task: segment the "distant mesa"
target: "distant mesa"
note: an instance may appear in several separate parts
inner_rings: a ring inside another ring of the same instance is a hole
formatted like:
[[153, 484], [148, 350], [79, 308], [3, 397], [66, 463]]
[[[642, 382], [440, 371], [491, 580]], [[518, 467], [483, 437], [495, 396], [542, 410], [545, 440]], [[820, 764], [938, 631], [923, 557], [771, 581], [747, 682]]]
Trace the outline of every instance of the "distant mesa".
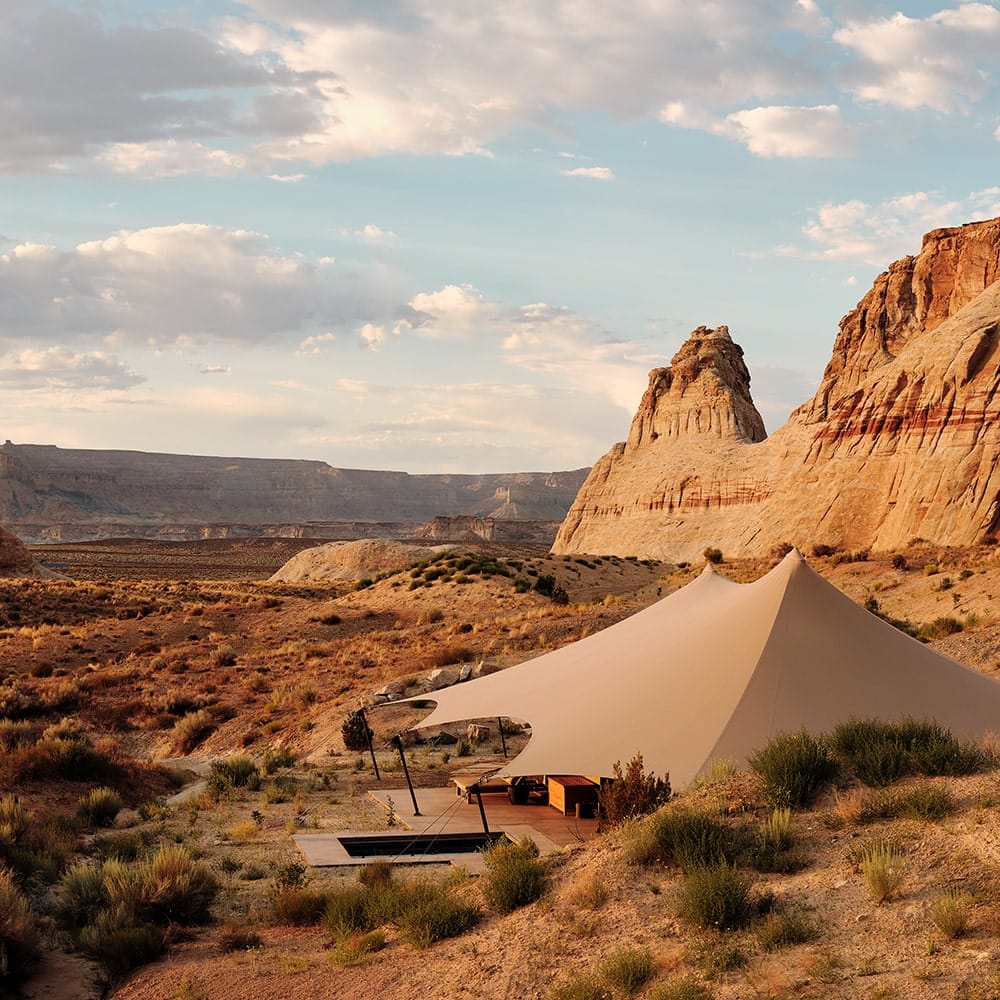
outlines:
[[495, 540], [542, 540], [549, 545], [588, 471], [475, 475], [411, 475], [407, 473], [341, 469], [316, 461], [206, 457], [106, 450], [69, 449], [7, 442], [0, 447], [0, 521], [30, 544], [123, 537], [187, 540], [210, 538], [273, 536], [342, 539], [373, 537], [422, 537], [451, 541], [455, 532]]
[[696, 329], [667, 368], [654, 369], [625, 443], [616, 444], [593, 468], [558, 532], [554, 552], [633, 555], [648, 558], [696, 560], [708, 545], [734, 556], [764, 555], [786, 541], [807, 551], [815, 543], [850, 549], [892, 550], [918, 536], [941, 545], [976, 544], [1000, 529], [1000, 281], [1000, 218], [927, 233], [919, 254], [894, 262], [842, 323], [816, 396], [793, 412], [787, 423], [768, 438], [750, 394], [750, 376], [726, 327]]

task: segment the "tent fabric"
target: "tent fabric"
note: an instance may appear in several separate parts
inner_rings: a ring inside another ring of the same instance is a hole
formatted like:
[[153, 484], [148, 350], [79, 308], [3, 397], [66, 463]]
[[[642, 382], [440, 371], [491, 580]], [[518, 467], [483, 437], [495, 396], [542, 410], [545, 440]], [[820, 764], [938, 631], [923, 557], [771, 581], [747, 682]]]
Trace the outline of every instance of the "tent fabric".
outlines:
[[686, 786], [719, 758], [742, 763], [774, 734], [806, 729], [817, 734], [853, 717], [897, 720], [906, 716], [936, 720], [961, 738], [977, 738], [1000, 725], [1000, 683], [925, 646], [863, 609], [812, 570], [794, 549], [770, 572], [751, 584], [735, 584], [708, 568], [690, 584], [622, 622], [562, 648], [497, 673], [423, 696], [438, 704], [418, 728], [462, 720], [502, 716], [529, 722], [533, 732], [527, 747], [498, 772], [505, 776], [554, 773], [612, 777], [614, 766], [642, 753], [646, 772], [669, 774], [675, 789]]

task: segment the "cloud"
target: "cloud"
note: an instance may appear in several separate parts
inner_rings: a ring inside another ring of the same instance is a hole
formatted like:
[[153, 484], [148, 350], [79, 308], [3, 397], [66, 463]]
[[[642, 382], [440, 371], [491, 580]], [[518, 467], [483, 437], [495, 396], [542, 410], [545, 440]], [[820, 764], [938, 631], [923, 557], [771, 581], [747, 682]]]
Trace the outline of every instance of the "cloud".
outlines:
[[213, 177], [231, 177], [246, 170], [248, 166], [246, 157], [196, 142], [170, 139], [143, 143], [138, 142], [109, 144], [94, 157], [96, 163], [108, 166], [114, 173], [131, 174], [147, 177], [175, 177], [190, 174], [200, 174]]
[[855, 145], [854, 129], [845, 122], [837, 105], [824, 105], [805, 107], [779, 106], [763, 106], [734, 112], [721, 119], [674, 100], [661, 109], [659, 117], [664, 123], [705, 131], [741, 142], [754, 154], [761, 157], [814, 158], [831, 158], [852, 155]]
[[231, 371], [230, 367], [225, 365], [210, 365], [200, 369], [200, 374], [207, 375], [229, 375]]
[[116, 390], [127, 389], [144, 382], [145, 378], [111, 355], [103, 353], [77, 353], [60, 346], [51, 346], [43, 349], [26, 349], [0, 355], [0, 387], [22, 390], [44, 389], [61, 390]]
[[357, 230], [342, 230], [341, 235], [368, 242], [375, 243], [390, 242], [397, 238], [397, 234], [390, 230], [385, 230], [373, 223], [370, 223]]
[[345, 274], [335, 267], [317, 268], [300, 257], [278, 254], [264, 234], [200, 224], [188, 223], [116, 233], [66, 249], [25, 243], [0, 255], [0, 327], [11, 337], [64, 341], [68, 338], [102, 339], [105, 343], [161, 346], [218, 342], [245, 346], [292, 338], [294, 343], [337, 325], [380, 318], [396, 289], [397, 279], [389, 269], [377, 270], [377, 284], [372, 275]]
[[331, 332], [326, 332], [322, 334], [309, 336], [301, 342], [295, 356], [301, 358], [318, 356], [324, 353], [327, 346], [336, 341], [336, 335]]
[[565, 169], [560, 171], [561, 175], [572, 177], [581, 177], [605, 181], [615, 180], [615, 176], [611, 168], [596, 166], [594, 167], [581, 167], [570, 169]]
[[752, 253], [747, 256], [781, 256], [808, 259], [857, 261], [881, 267], [919, 248], [923, 234], [934, 228], [960, 225], [972, 219], [992, 217], [1000, 213], [1000, 187], [991, 187], [972, 193], [963, 199], [946, 199], [937, 193], [921, 191], [902, 194], [878, 203], [855, 200], [821, 205], [802, 230], [807, 241], [804, 245], [775, 247], [766, 252]]
[[984, 98], [990, 86], [990, 74], [997, 69], [1000, 44], [1000, 11], [990, 3], [961, 3], [958, 7], [940, 11], [921, 19], [897, 13], [890, 17], [851, 21], [833, 33], [834, 40], [853, 54], [855, 61], [843, 69], [844, 84], [861, 100], [910, 109], [926, 107], [945, 112], [964, 109]]

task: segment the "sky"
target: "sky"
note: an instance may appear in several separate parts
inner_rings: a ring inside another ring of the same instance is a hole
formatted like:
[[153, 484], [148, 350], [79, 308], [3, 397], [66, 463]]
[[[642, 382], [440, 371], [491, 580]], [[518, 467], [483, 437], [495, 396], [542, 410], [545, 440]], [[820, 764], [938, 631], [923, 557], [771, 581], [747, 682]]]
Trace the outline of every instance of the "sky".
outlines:
[[841, 319], [892, 260], [918, 251], [923, 232], [1000, 214], [1000, 4], [978, 3], [750, 0], [0, 0], [0, 440], [71, 447], [322, 460], [339, 467], [431, 472], [555, 471], [589, 466], [625, 435], [653, 367], [666, 365], [694, 327], [726, 325], [746, 354], [755, 402], [772, 432], [816, 389]]

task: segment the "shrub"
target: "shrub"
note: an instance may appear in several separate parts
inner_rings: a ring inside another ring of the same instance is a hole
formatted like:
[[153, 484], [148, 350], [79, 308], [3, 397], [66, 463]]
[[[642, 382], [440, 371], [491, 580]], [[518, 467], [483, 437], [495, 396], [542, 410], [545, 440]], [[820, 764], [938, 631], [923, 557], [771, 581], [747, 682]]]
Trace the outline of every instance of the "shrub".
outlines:
[[372, 905], [373, 901], [370, 887], [349, 885], [335, 889], [329, 893], [322, 919], [323, 926], [338, 939], [357, 933], [372, 930], [382, 922], [376, 916], [377, 907]]
[[790, 808], [775, 808], [760, 825], [758, 831], [761, 842], [767, 848], [776, 851], [785, 851], [793, 846], [794, 840], [792, 829]]
[[811, 550], [813, 557], [827, 557], [833, 555], [836, 551], [836, 547], [823, 543], [817, 543], [812, 546]]
[[645, 949], [620, 948], [609, 955], [601, 964], [601, 974], [604, 981], [612, 988], [629, 997], [635, 997], [654, 975], [654, 965], [652, 953]]
[[814, 939], [818, 933], [816, 926], [798, 909], [780, 912], [770, 912], [756, 928], [755, 936], [762, 949], [770, 951], [783, 947], [807, 942]]
[[749, 880], [733, 866], [723, 862], [695, 868], [688, 872], [680, 896], [680, 914], [695, 926], [720, 930], [730, 930], [744, 925], [749, 920], [751, 909]]
[[183, 847], [169, 846], [160, 849], [151, 860], [138, 867], [139, 897], [133, 901], [141, 915], [158, 924], [177, 923], [183, 925], [205, 923], [210, 917], [210, 907], [218, 894], [220, 885], [206, 864], [194, 860]]
[[34, 915], [26, 899], [16, 885], [9, 870], [0, 869], [0, 992], [6, 993], [6, 987], [17, 990], [37, 960], [39, 948], [39, 939]]
[[364, 713], [360, 711], [356, 711], [349, 714], [342, 725], [341, 731], [346, 750], [357, 751], [367, 750], [369, 745], [368, 740], [375, 735], [366, 723]]
[[272, 920], [277, 924], [299, 926], [316, 926], [324, 919], [330, 899], [330, 894], [321, 890], [302, 887], [284, 887], [273, 892], [270, 899]]
[[577, 974], [572, 978], [554, 986], [549, 995], [550, 1000], [607, 1000], [607, 993], [597, 978], [591, 974], [585, 972]]
[[852, 720], [834, 726], [831, 736], [831, 742], [834, 752], [851, 766], [861, 781], [872, 787], [883, 787], [897, 780], [906, 770], [907, 753], [903, 737], [897, 726], [877, 720]]
[[545, 869], [537, 857], [538, 849], [528, 837], [517, 842], [501, 841], [483, 851], [483, 855], [486, 871], [481, 884], [485, 897], [492, 907], [501, 913], [508, 913], [539, 898], [545, 887]]
[[721, 564], [724, 560], [722, 551], [720, 549], [713, 547], [708, 547], [703, 552], [703, 556], [708, 563], [715, 564]]
[[223, 643], [214, 650], [211, 659], [212, 665], [218, 668], [230, 666], [236, 664], [236, 654], [232, 646]]
[[713, 994], [705, 985], [692, 978], [680, 978], [669, 982], [655, 985], [647, 995], [647, 1000], [712, 1000]]
[[460, 935], [472, 926], [478, 917], [477, 909], [452, 895], [446, 887], [427, 883], [417, 883], [407, 894], [405, 910], [397, 920], [403, 938], [414, 947], [425, 948], [439, 940]]
[[202, 709], [183, 716], [174, 726], [172, 737], [172, 752], [181, 755], [189, 754], [209, 735], [215, 730], [216, 726], [215, 720], [209, 711]]
[[142, 854], [147, 845], [147, 839], [144, 835], [130, 831], [121, 831], [92, 840], [86, 851], [89, 855], [100, 860], [115, 859], [123, 861], [134, 861]]
[[706, 813], [687, 809], [670, 809], [659, 813], [650, 820], [651, 831], [664, 858], [673, 862], [686, 872], [696, 869], [710, 867], [727, 861], [727, 840], [726, 829], [718, 820]]
[[894, 841], [884, 838], [880, 838], [862, 847], [859, 856], [859, 865], [868, 887], [877, 903], [885, 901], [897, 892], [902, 883], [903, 877], [901, 854], [898, 846]]
[[92, 790], [78, 800], [77, 815], [84, 822], [90, 825], [99, 827], [111, 825], [122, 808], [124, 804], [119, 794], [110, 788], [102, 787]]
[[967, 929], [970, 921], [972, 897], [967, 893], [956, 890], [951, 890], [933, 900], [930, 913], [932, 921], [937, 929], [941, 931], [947, 938], [954, 939], [963, 935]]
[[69, 869], [63, 876], [55, 891], [55, 910], [58, 923], [65, 929], [78, 930], [83, 927], [94, 914], [108, 906], [109, 898], [105, 882], [105, 864], [97, 865], [84, 862], [80, 862]]
[[895, 814], [935, 823], [948, 815], [955, 809], [954, 797], [946, 787], [925, 782], [899, 793], [893, 804]]
[[386, 940], [385, 935], [380, 929], [361, 934], [354, 934], [338, 942], [331, 952], [331, 960], [339, 967], [352, 967], [363, 964], [370, 956], [385, 947]]
[[123, 977], [134, 969], [155, 959], [161, 955], [165, 945], [163, 931], [149, 923], [137, 920], [132, 912], [125, 906], [119, 906], [109, 910], [101, 910], [81, 934], [80, 942], [84, 950], [99, 962], [110, 977], [115, 978]]
[[8, 751], [21, 747], [33, 746], [38, 741], [38, 735], [34, 726], [27, 721], [7, 719], [0, 719], [0, 749]]
[[602, 785], [599, 791], [600, 808], [605, 819], [613, 825], [654, 812], [668, 801], [672, 794], [668, 774], [661, 778], [644, 770], [642, 753], [637, 753], [627, 764], [623, 773], [620, 762], [613, 763], [614, 779]]
[[271, 776], [279, 769], [292, 767], [295, 762], [295, 756], [288, 748], [281, 748], [265, 751], [261, 766], [261, 769], [265, 775]]
[[749, 861], [758, 871], [788, 873], [803, 867], [804, 862], [800, 855], [792, 850], [795, 840], [791, 823], [791, 810], [776, 808], [758, 826], [748, 848]]
[[795, 734], [779, 733], [753, 754], [749, 760], [752, 769], [763, 781], [765, 792], [774, 805], [780, 807], [795, 807], [807, 805], [815, 796], [822, 784], [833, 776], [835, 765], [825, 742], [812, 736], [804, 729]]
[[928, 640], [943, 638], [963, 631], [964, 625], [953, 616], [939, 616], [932, 621], [921, 626], [918, 632], [918, 637]]
[[217, 940], [221, 953], [229, 953], [237, 951], [248, 951], [262, 946], [262, 939], [258, 933], [234, 921], [227, 921], [220, 932]]
[[212, 762], [207, 780], [207, 787], [217, 794], [221, 794], [233, 788], [240, 787], [246, 787], [252, 790], [258, 789], [261, 783], [260, 772], [256, 764], [250, 757], [243, 755], [238, 755]]

